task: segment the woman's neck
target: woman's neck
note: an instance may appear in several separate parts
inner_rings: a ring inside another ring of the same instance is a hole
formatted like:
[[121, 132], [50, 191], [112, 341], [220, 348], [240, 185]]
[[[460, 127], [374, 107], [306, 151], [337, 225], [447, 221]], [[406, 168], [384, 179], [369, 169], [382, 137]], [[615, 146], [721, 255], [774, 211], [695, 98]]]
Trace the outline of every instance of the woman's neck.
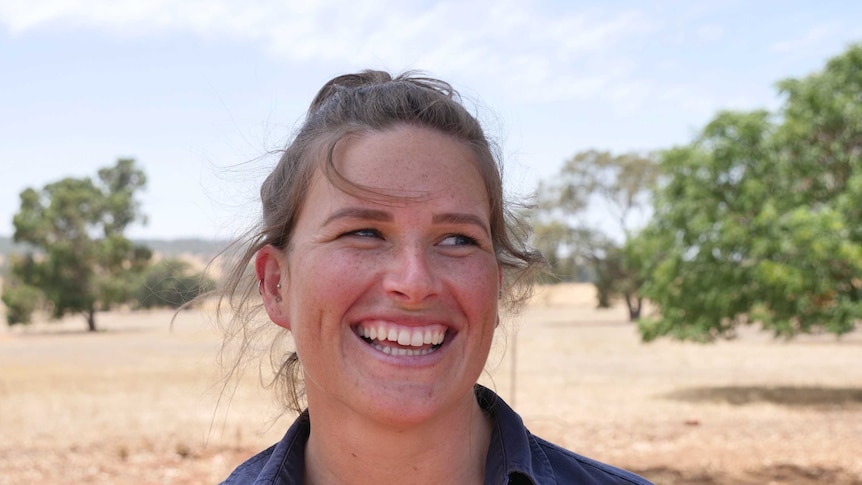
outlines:
[[306, 450], [304, 483], [311, 485], [387, 484], [392, 483], [433, 484], [445, 483], [482, 485], [485, 465], [492, 429], [491, 419], [480, 408], [471, 392], [469, 397], [446, 414], [438, 417], [432, 421], [409, 427], [396, 427], [359, 417], [342, 407], [323, 406], [310, 409], [311, 431]]

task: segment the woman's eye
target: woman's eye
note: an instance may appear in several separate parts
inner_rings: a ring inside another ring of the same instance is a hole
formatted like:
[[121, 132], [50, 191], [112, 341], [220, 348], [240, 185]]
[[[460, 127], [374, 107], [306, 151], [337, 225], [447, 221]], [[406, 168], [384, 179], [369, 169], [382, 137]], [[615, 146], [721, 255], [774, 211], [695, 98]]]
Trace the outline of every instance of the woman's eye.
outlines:
[[445, 237], [440, 243], [440, 245], [445, 246], [459, 246], [478, 245], [477, 241], [473, 238], [465, 235], [455, 234]]
[[366, 238], [374, 238], [381, 237], [381, 236], [378, 230], [367, 228], [351, 231], [344, 234], [346, 236], [352, 236]]

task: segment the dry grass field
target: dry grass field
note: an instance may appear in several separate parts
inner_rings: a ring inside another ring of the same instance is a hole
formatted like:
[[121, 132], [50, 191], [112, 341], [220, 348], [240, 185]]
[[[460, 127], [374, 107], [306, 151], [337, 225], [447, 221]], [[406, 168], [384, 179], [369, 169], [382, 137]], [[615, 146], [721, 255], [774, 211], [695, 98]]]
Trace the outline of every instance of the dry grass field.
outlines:
[[[859, 331], [840, 340], [827, 336], [812, 336], [786, 343], [749, 329], [736, 340], [706, 346], [665, 341], [642, 345], [622, 309], [595, 311], [590, 286], [569, 284], [538, 293], [532, 304], [508, 326], [518, 329], [499, 338], [483, 381], [511, 402], [535, 433], [589, 456], [637, 471], [660, 484], [862, 484], [862, 335]], [[88, 335], [80, 318], [0, 331], [0, 484], [213, 484], [224, 478], [236, 464], [280, 438], [291, 417], [276, 420], [278, 412], [254, 371], [247, 374], [230, 400], [219, 405], [218, 333], [204, 312], [182, 312], [171, 331], [169, 312], [100, 314], [102, 332]]]

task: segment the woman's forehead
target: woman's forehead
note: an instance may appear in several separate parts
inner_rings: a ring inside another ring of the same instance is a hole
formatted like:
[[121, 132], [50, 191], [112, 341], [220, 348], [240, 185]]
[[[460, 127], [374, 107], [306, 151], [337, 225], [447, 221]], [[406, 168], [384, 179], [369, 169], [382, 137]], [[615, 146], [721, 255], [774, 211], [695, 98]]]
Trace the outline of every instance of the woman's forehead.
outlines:
[[396, 190], [410, 191], [436, 181], [444, 185], [468, 179], [472, 182], [476, 178], [484, 184], [475, 153], [470, 145], [451, 136], [432, 129], [409, 126], [401, 126], [384, 131], [363, 133], [344, 138], [333, 149], [332, 165], [339, 174], [351, 182], [361, 186], [386, 188]]

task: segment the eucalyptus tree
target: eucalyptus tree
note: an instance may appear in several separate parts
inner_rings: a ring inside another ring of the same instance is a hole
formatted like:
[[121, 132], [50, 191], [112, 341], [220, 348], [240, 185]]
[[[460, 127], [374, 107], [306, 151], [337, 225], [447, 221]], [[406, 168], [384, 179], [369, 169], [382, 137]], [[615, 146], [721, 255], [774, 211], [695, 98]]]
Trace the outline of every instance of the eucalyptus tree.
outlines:
[[128, 226], [145, 220], [135, 196], [146, 184], [146, 175], [135, 164], [134, 159], [119, 159], [114, 166], [99, 169], [97, 178], [67, 178], [47, 184], [40, 190], [27, 188], [20, 195], [21, 206], [13, 221], [15, 242], [26, 243], [30, 251], [12, 261], [10, 277], [4, 288], [3, 300], [7, 307], [7, 319], [10, 324], [28, 322], [39, 302], [44, 303], [54, 318], [76, 313], [84, 315], [90, 332], [97, 330], [95, 316], [97, 311], [133, 299], [139, 273], [146, 267], [151, 257], [149, 248], [136, 245], [123, 235]]
[[599, 307], [609, 307], [616, 298], [622, 298], [628, 306], [631, 319], [637, 319], [640, 315], [642, 299], [638, 291], [641, 283], [638, 272], [626, 260], [625, 243], [644, 226], [651, 211], [651, 194], [658, 176], [657, 159], [651, 154], [629, 153], [615, 155], [607, 151], [589, 150], [578, 153], [565, 162], [559, 173], [551, 180], [541, 184], [538, 193], [539, 201], [535, 237], [537, 246], [545, 252], [554, 270], [564, 278], [575, 276], [574, 272], [585, 269], [587, 277], [596, 285]]

